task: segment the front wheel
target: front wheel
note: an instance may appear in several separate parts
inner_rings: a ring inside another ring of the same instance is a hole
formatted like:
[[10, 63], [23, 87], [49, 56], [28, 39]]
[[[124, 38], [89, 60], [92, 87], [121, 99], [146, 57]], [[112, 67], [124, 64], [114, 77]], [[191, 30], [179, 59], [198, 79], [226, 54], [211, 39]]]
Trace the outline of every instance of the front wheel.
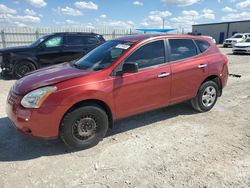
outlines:
[[22, 78], [26, 74], [35, 70], [36, 70], [36, 66], [31, 62], [27, 61], [23, 61], [18, 63], [14, 66], [14, 74], [16, 78]]
[[68, 146], [73, 149], [85, 149], [89, 148], [98, 144], [100, 140], [104, 137], [107, 131], [108, 127], [108, 117], [106, 113], [101, 107], [93, 105], [94, 106], [84, 106], [76, 109], [70, 112], [63, 118], [60, 129], [60, 136], [64, 143]]
[[192, 105], [194, 109], [200, 112], [205, 112], [211, 110], [215, 104], [217, 100], [219, 92], [218, 85], [213, 81], [209, 81], [205, 82], [201, 85], [197, 94], [195, 98], [191, 100]]

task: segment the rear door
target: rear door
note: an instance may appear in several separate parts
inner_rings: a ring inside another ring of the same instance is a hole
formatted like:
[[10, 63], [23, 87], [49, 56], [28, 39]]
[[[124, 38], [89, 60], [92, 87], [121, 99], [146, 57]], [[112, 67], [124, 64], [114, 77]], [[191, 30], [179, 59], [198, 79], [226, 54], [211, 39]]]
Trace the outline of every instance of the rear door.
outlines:
[[208, 65], [206, 60], [192, 39], [169, 39], [168, 41], [170, 54], [169, 54], [172, 73], [172, 79], [171, 100], [171, 104], [176, 103], [193, 98], [195, 96], [200, 85], [208, 76]]
[[169, 101], [170, 93], [171, 78], [170, 73], [170, 66], [167, 62], [165, 55], [165, 45], [164, 40], [158, 40], [146, 44], [140, 47], [132, 54], [126, 59], [124, 63], [133, 62], [137, 62], [140, 70], [136, 73], [127, 73], [120, 76], [116, 76], [114, 80], [114, 97], [115, 101], [116, 113], [117, 118], [120, 118], [161, 107], [167, 105]]

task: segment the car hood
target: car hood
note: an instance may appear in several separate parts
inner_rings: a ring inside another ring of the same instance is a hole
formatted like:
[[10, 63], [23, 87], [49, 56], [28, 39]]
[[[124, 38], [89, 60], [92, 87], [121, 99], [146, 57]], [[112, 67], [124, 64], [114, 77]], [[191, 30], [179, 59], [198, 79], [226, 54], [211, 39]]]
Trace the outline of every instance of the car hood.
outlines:
[[17, 47], [13, 47], [5, 48], [0, 49], [0, 53], [8, 53], [23, 52], [28, 51], [32, 49], [30, 46], [21, 46]]
[[65, 63], [61, 64], [45, 68], [34, 71], [19, 80], [17, 80], [12, 89], [16, 94], [23, 95], [33, 90], [44, 86], [53, 85], [63, 81], [82, 76], [90, 73], [93, 71], [89, 71], [78, 69], [72, 66], [72, 63]]
[[242, 42], [240, 43], [236, 43], [235, 46], [243, 47], [248, 46], [250, 46], [250, 42]]

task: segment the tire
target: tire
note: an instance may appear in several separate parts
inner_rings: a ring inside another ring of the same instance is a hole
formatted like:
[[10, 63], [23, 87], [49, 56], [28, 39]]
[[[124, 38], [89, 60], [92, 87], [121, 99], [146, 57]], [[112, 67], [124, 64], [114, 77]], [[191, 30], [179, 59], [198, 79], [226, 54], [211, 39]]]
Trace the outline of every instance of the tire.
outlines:
[[218, 86], [214, 81], [206, 81], [201, 85], [195, 98], [191, 100], [192, 107], [197, 111], [200, 112], [206, 112], [211, 110], [215, 104], [219, 95], [219, 91]]
[[223, 45], [224, 48], [227, 48], [229, 46], [227, 45]]
[[14, 67], [14, 76], [17, 78], [21, 78], [27, 74], [28, 72], [32, 72], [32, 71], [36, 70], [36, 67], [32, 62], [28, 61], [24, 61], [17, 63]]
[[80, 149], [86, 149], [94, 146], [98, 144], [101, 139], [105, 136], [108, 129], [109, 125], [108, 117], [106, 113], [101, 107], [93, 105], [88, 106], [84, 106], [76, 109], [66, 114], [61, 123], [60, 130], [60, 137], [65, 144], [70, 148], [79, 150]]

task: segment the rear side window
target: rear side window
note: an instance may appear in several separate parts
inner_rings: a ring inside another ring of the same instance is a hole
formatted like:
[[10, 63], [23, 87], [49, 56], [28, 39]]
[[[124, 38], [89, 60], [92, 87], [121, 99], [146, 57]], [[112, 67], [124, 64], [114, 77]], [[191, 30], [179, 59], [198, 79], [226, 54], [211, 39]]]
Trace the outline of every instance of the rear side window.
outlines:
[[137, 62], [140, 69], [165, 63], [165, 54], [164, 41], [162, 40], [159, 41], [151, 42], [141, 47], [137, 50], [130, 56], [126, 59], [125, 63], [128, 62]]
[[99, 41], [96, 37], [92, 36], [66, 36], [65, 43], [65, 45], [72, 46], [88, 45], [95, 44], [99, 43]]
[[198, 47], [202, 53], [205, 52], [209, 47], [210, 49], [210, 45], [207, 41], [201, 40], [195, 40], [196, 43]]
[[99, 42], [97, 38], [95, 37], [89, 36], [91, 37], [84, 37], [84, 40], [85, 44], [91, 44], [89, 45], [93, 44], [97, 44]]
[[197, 49], [193, 41], [194, 40], [188, 39], [169, 39], [170, 51], [170, 60], [173, 61], [179, 60], [195, 56], [197, 55]]

